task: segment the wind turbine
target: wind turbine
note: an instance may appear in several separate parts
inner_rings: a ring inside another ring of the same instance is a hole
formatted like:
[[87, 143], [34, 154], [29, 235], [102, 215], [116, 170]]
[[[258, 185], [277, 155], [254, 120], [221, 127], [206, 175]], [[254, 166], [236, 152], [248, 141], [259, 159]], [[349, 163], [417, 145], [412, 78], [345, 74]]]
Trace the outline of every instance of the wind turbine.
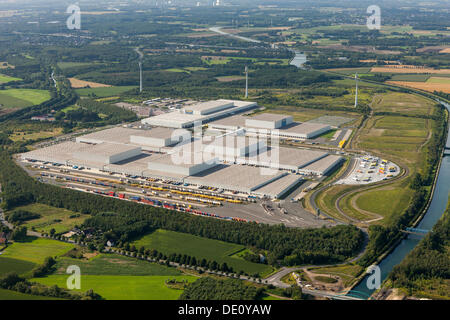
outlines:
[[248, 99], [248, 66], [245, 67], [246, 81], [245, 96], [246, 99]]
[[142, 65], [142, 61], [139, 61], [140, 75], [140, 93], [142, 93], [143, 89], [143, 76]]
[[356, 72], [355, 75], [356, 88], [355, 95], [355, 109], [358, 105], [358, 75]]

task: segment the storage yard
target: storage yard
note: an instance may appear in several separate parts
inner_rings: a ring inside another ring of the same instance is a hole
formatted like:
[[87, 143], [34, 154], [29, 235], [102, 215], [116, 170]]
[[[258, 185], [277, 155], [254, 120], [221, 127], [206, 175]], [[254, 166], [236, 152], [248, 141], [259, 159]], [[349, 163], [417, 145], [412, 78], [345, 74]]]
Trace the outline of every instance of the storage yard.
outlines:
[[[234, 114], [235, 109], [246, 110], [255, 107], [256, 103], [225, 100], [219, 100], [190, 105], [176, 111], [162, 115], [172, 122], [174, 126], [153, 126], [164, 122], [160, 116], [144, 119], [142, 127], [119, 126], [80, 136], [74, 139], [21, 154], [20, 159], [29, 172], [43, 181], [79, 190], [165, 208], [220, 218], [271, 223], [284, 223], [292, 226], [321, 225], [329, 222], [321, 221], [298, 205], [290, 202], [276, 215], [266, 205], [262, 206], [258, 202], [276, 201], [301, 192], [308, 185], [307, 181], [318, 181], [342, 162], [345, 158], [322, 151], [303, 148], [279, 147], [265, 136], [255, 135], [258, 130], [292, 132], [300, 133], [299, 127], [304, 135], [331, 128], [328, 124], [295, 123], [290, 116], [267, 114], [258, 114], [250, 119]], [[187, 127], [194, 117], [214, 117], [230, 115], [219, 121], [227, 124], [230, 128], [214, 136], [194, 135], [190, 129], [175, 129]], [[223, 215], [225, 208], [228, 215]]]

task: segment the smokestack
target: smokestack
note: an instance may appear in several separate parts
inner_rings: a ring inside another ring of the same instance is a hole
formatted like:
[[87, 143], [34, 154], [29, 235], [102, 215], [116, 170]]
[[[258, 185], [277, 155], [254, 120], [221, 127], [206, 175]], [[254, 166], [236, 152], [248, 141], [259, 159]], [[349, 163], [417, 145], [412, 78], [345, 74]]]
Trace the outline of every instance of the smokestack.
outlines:
[[356, 88], [355, 97], [355, 109], [358, 105], [358, 76], [356, 72], [355, 75]]

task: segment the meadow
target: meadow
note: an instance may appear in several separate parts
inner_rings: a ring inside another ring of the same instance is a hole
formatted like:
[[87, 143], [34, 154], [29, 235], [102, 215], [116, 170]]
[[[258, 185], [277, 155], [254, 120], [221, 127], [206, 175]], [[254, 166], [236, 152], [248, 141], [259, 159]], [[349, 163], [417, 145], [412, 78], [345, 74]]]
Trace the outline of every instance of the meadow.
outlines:
[[22, 293], [14, 291], [2, 289], [0, 289], [0, 301], [3, 300], [54, 300], [62, 300], [60, 299], [59, 299], [48, 297], [32, 295]]
[[73, 265], [77, 265], [81, 268], [83, 275], [122, 275], [145, 276], [152, 276], [156, 275], [161, 276], [178, 276], [182, 273], [176, 269], [158, 264], [134, 258], [113, 254], [100, 254], [88, 260], [75, 259], [66, 257], [61, 257], [56, 264], [56, 270], [55, 274], [66, 274], [65, 272], [68, 266]]
[[23, 210], [38, 214], [41, 216], [40, 218], [28, 221], [24, 225], [31, 229], [33, 228], [37, 231], [43, 233], [49, 233], [51, 229], [55, 229], [57, 234], [69, 231], [76, 225], [81, 225], [88, 216], [64, 209], [52, 207], [44, 204], [35, 203], [35, 204], [15, 208], [19, 210]]
[[195, 257], [198, 259], [214, 260], [220, 263], [226, 263], [230, 266], [237, 272], [241, 270], [250, 274], [258, 273], [263, 274], [272, 272], [272, 268], [267, 265], [254, 263], [235, 257], [230, 257], [234, 254], [245, 249], [245, 247], [240, 245], [228, 243], [216, 240], [208, 239], [192, 235], [170, 231], [162, 230], [158, 230], [131, 243], [138, 248], [142, 246], [146, 248], [158, 250], [166, 255], [174, 254], [184, 254]]
[[317, 268], [309, 269], [311, 272], [319, 274], [328, 274], [338, 276], [343, 280], [344, 286], [349, 286], [353, 282], [354, 278], [360, 274], [363, 269], [364, 268], [358, 265], [348, 264], [350, 265], [346, 265], [330, 267]]
[[0, 100], [2, 107], [7, 108], [21, 108], [39, 104], [46, 101], [50, 99], [51, 97], [49, 92], [45, 90], [31, 89], [9, 89], [0, 91]]
[[390, 116], [376, 116], [369, 121], [359, 138], [359, 147], [365, 150], [381, 153], [387, 156], [394, 156], [408, 163], [418, 163], [420, 155], [418, 152], [423, 143], [425, 143], [428, 135], [428, 132], [431, 128], [430, 120], [417, 118]]
[[85, 62], [58, 62], [57, 64], [60, 69], [63, 70], [71, 68], [79, 67], [83, 67], [93, 65], [97, 63]]
[[62, 134], [63, 130], [62, 128], [49, 128], [48, 130], [36, 131], [34, 132], [33, 133], [31, 129], [29, 132], [17, 131], [9, 135], [9, 139], [10, 139], [15, 142], [20, 141], [35, 140], [51, 138]]
[[19, 81], [23, 79], [18, 78], [5, 75], [1, 74], [0, 75], [0, 84], [16, 81]]
[[41, 264], [44, 262], [45, 258], [50, 256], [54, 257], [63, 255], [71, 249], [75, 247], [74, 245], [54, 240], [30, 237], [28, 241], [24, 242], [16, 242], [9, 246], [8, 248], [4, 250], [1, 256], [3, 258], [9, 258], [27, 261], [32, 263]]
[[[99, 294], [104, 298], [108, 300], [177, 300], [183, 291], [170, 288], [166, 286], [165, 281], [171, 279], [175, 279], [180, 282], [183, 281], [193, 282], [199, 278], [192, 276], [137, 276], [107, 275], [84, 275], [82, 271], [81, 280], [81, 290], [76, 291], [84, 292], [90, 289]], [[31, 280], [50, 286], [55, 284], [61, 287], [66, 287], [67, 275], [51, 275], [44, 278], [38, 278]]]
[[375, 103], [371, 106], [375, 112], [390, 112], [410, 115], [431, 115], [433, 111], [434, 107], [434, 103], [418, 95], [402, 93], [389, 93], [375, 98]]
[[4, 275], [9, 273], [14, 272], [20, 275], [28, 272], [32, 270], [36, 265], [37, 264], [27, 261], [21, 260], [5, 257], [2, 255], [0, 255], [0, 277]]

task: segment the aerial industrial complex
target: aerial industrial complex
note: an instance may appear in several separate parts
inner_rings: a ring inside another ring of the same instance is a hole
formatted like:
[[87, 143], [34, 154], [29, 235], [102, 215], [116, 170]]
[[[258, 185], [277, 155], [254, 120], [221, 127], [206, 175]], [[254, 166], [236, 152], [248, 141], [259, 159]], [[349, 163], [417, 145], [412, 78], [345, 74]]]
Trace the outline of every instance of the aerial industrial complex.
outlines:
[[[331, 130], [330, 125], [317, 123], [295, 123], [292, 117], [267, 113], [245, 116], [237, 114], [256, 108], [257, 103], [225, 100], [219, 100], [195, 104], [179, 110], [142, 120], [141, 128], [132, 128], [125, 126], [119, 126], [77, 137], [74, 141], [69, 141], [28, 152], [21, 155], [23, 161], [36, 161], [85, 170], [91, 173], [131, 176], [147, 179], [158, 179], [180, 183], [197, 188], [214, 188], [224, 192], [238, 193], [253, 197], [280, 198], [302, 182], [305, 176], [324, 176], [342, 161], [343, 157], [305, 148], [280, 147], [275, 139], [307, 139]], [[192, 134], [192, 128], [201, 125], [219, 133], [213, 136]]]

